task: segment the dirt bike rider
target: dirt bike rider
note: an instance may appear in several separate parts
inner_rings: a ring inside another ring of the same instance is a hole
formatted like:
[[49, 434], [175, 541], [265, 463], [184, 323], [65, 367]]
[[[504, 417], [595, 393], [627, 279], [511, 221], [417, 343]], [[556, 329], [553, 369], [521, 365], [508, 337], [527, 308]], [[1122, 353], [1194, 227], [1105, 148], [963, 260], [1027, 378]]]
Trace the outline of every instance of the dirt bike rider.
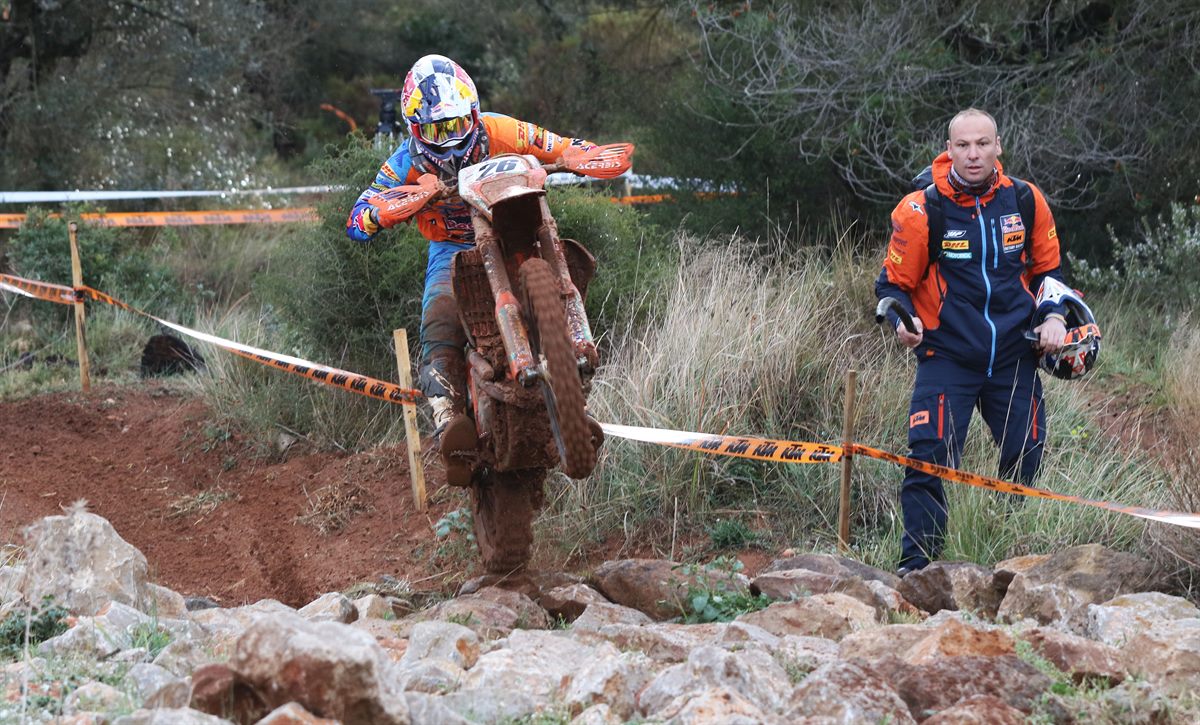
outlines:
[[[380, 204], [380, 195], [395, 187], [414, 183], [422, 174], [433, 173], [444, 181], [456, 181], [459, 169], [503, 153], [531, 154], [544, 162], [556, 161], [570, 146], [590, 148], [594, 145], [586, 140], [559, 136], [537, 125], [494, 113], [481, 113], [478, 94], [471, 78], [455, 61], [433, 53], [420, 58], [406, 75], [400, 107], [409, 129], [409, 138], [384, 162], [374, 182], [360, 195], [347, 220], [348, 237], [366, 243], [380, 231], [399, 223]], [[449, 483], [465, 486], [469, 481], [470, 466], [450, 453], [476, 448], [475, 424], [464, 414], [466, 400], [465, 335], [451, 283], [451, 260], [456, 252], [472, 248], [474, 236], [469, 209], [459, 197], [451, 197], [429, 204], [415, 216], [420, 233], [430, 241], [422, 306], [419, 387], [429, 400]]]

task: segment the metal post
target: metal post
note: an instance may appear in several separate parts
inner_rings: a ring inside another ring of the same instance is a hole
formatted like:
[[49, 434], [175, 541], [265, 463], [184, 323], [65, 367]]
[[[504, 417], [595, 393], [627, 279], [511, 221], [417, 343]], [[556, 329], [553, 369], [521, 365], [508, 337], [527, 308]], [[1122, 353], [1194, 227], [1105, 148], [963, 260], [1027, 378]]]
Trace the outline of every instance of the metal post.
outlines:
[[[403, 409], [407, 447], [414, 504], [418, 511], [424, 511], [426, 507], [426, 494], [420, 438], [416, 423], [416, 412], [415, 405], [404, 404]], [[393, 331], [400, 385], [405, 388], [413, 388], [407, 333], [405, 327]]]
[[843, 553], [848, 553], [850, 536], [850, 499], [853, 456], [849, 452], [849, 447], [853, 441], [854, 430], [856, 380], [857, 372], [850, 369], [847, 373], [844, 408], [843, 449], [840, 493], [838, 542], [839, 550]]
[[[85, 306], [81, 299], [74, 302], [74, 312], [77, 341], [78, 360], [82, 391], [87, 394], [90, 390], [90, 368], [86, 340]], [[74, 221], [68, 225], [71, 258], [72, 278], [73, 286], [78, 289], [83, 285], [80, 259], [77, 240], [77, 225]]]

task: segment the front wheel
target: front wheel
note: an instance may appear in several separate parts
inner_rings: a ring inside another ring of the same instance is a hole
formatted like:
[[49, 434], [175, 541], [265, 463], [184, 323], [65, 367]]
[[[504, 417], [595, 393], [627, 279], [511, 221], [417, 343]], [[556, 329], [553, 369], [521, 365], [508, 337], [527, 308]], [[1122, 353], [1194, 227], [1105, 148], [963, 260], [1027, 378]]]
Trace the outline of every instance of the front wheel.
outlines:
[[581, 379], [568, 329], [562, 300], [557, 281], [548, 263], [540, 258], [531, 258], [521, 266], [520, 272], [531, 345], [534, 354], [542, 358], [542, 375], [541, 382], [551, 429], [556, 443], [563, 472], [571, 478], [584, 478], [591, 473], [596, 463], [596, 451], [587, 417]]

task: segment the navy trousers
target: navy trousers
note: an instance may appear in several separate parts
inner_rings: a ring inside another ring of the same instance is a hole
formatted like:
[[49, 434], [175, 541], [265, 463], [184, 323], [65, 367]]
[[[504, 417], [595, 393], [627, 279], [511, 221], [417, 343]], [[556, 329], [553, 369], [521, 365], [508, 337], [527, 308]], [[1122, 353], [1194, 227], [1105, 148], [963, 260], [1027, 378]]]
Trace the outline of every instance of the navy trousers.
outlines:
[[[973, 409], [978, 408], [993, 438], [1000, 447], [999, 477], [1008, 481], [1015, 477], [1023, 484], [1032, 484], [1040, 465], [1045, 437], [1045, 416], [1042, 405], [1042, 388], [1033, 353], [1008, 366], [994, 369], [990, 378], [986, 372], [966, 368], [953, 361], [938, 356], [922, 359], [918, 366], [910, 409], [909, 426], [910, 457], [919, 460], [958, 468]], [[947, 505], [942, 479], [907, 467], [900, 494], [904, 530], [900, 566], [912, 569], [922, 568], [941, 553], [947, 525]]]

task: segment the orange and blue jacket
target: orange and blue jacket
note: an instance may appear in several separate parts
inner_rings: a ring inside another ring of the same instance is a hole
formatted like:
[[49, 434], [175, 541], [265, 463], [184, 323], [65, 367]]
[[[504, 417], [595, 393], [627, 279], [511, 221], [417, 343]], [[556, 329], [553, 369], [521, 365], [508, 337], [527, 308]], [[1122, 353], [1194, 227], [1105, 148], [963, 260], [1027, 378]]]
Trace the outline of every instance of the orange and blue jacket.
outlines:
[[[1010, 365], [1031, 351], [1030, 344], [1024, 337], [1035, 311], [1035, 292], [1046, 275], [1061, 280], [1059, 240], [1050, 210], [1042, 192], [1030, 183], [1035, 202], [1034, 221], [1021, 218], [1013, 183], [997, 160], [997, 180], [987, 192], [978, 197], [952, 188], [948, 177], [952, 162], [945, 151], [932, 163], [933, 178], [942, 200], [945, 228], [941, 239], [930, 241], [924, 189], [907, 194], [891, 213], [892, 232], [883, 266], [875, 286], [877, 298], [894, 297], [924, 324], [924, 337], [915, 350], [919, 360], [936, 355], [948, 357], [971, 369], [988, 371]], [[930, 260], [931, 248], [937, 256]]]
[[[560, 136], [536, 125], [499, 114], [485, 113], [481, 115], [487, 142], [487, 157], [508, 153], [531, 154], [543, 162], [554, 162], [570, 146], [589, 148], [594, 145], [585, 140]], [[433, 169], [426, 167], [410, 141], [402, 144], [383, 164], [374, 181], [358, 198], [347, 220], [347, 235], [352, 239], [363, 242], [370, 240], [381, 229], [370, 217], [370, 200], [381, 192], [405, 184], [414, 184], [421, 175]], [[458, 196], [432, 202], [415, 215], [420, 233], [432, 242], [474, 242], [474, 233], [468, 207]]]

